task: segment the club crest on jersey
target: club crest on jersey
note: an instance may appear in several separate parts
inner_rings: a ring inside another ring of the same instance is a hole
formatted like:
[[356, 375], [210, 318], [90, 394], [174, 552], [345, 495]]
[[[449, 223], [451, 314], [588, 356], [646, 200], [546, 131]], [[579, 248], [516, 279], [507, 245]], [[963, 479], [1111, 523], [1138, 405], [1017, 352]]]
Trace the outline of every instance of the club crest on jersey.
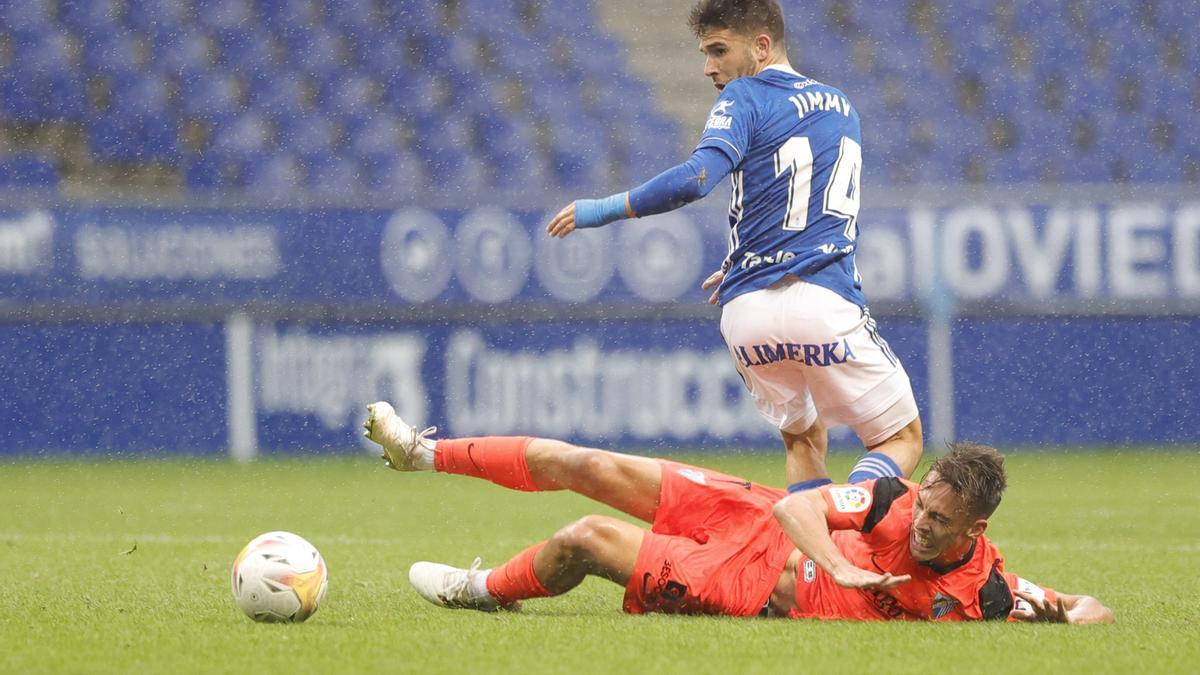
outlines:
[[872, 496], [867, 489], [858, 486], [831, 487], [829, 493], [836, 511], [843, 513], [859, 513], [867, 510], [871, 506]]
[[931, 615], [933, 619], [939, 619], [950, 613], [959, 603], [955, 598], [938, 592], [933, 599], [931, 607]]

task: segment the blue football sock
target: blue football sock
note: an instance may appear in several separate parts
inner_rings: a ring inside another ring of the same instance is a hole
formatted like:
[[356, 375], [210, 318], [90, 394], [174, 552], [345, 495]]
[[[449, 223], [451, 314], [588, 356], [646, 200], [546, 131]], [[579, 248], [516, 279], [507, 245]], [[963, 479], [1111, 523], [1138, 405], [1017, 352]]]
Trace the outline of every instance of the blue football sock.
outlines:
[[833, 481], [829, 478], [818, 478], [811, 480], [790, 484], [787, 489], [788, 493], [793, 493], [806, 490], [814, 489], [825, 485], [832, 484]]
[[898, 465], [887, 455], [877, 452], [870, 452], [857, 462], [848, 479], [848, 483], [857, 483], [867, 480], [888, 477], [902, 477], [902, 473]]

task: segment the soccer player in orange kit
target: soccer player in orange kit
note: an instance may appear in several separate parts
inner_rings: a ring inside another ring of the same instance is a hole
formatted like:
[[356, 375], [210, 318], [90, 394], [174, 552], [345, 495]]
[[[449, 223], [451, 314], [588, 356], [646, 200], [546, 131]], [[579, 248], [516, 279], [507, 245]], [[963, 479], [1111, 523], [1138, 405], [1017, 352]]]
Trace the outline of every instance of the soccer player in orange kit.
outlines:
[[1006, 486], [1002, 454], [985, 446], [960, 444], [934, 462], [920, 485], [896, 478], [882, 478], [851, 485], [833, 485], [791, 494], [732, 476], [684, 464], [579, 447], [560, 441], [527, 437], [428, 438], [435, 428], [419, 431], [403, 422], [387, 402], [369, 405], [365, 436], [382, 446], [385, 463], [400, 471], [432, 470], [482, 478], [512, 489], [528, 491], [571, 490], [653, 524], [650, 530], [607, 516], [585, 516], [496, 569], [480, 570], [478, 560], [468, 569], [420, 561], [410, 568], [410, 582], [424, 598], [439, 606], [487, 611], [517, 608], [522, 600], [566, 593], [592, 574], [625, 586], [624, 611], [862, 620], [999, 620], [1111, 623], [1113, 612], [1093, 597], [1056, 592], [1006, 572], [999, 551], [983, 534]]

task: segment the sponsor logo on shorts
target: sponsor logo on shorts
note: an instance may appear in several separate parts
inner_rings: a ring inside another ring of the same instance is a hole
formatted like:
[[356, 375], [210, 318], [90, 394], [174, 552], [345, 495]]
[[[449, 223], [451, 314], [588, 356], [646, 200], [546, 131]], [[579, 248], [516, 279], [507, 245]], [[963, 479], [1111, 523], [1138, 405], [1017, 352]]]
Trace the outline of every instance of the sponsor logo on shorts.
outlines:
[[642, 583], [642, 595], [645, 599], [647, 610], [666, 613], [676, 613], [681, 610], [688, 590], [686, 585], [670, 579], [673, 567], [670, 561], [665, 560], [657, 578], [650, 572], [644, 573]]
[[678, 474], [695, 483], [701, 485], [707, 485], [707, 480], [705, 475], [703, 472], [689, 468], [685, 468], [677, 470]]
[[828, 490], [836, 511], [843, 513], [859, 513], [865, 511], [870, 507], [872, 499], [871, 493], [864, 488], [857, 486], [849, 486], [845, 487], [835, 487]]
[[826, 367], [843, 363], [856, 357], [846, 338], [839, 342], [812, 344], [784, 343], [749, 345], [740, 345], [734, 348], [736, 358], [746, 367], [760, 366], [782, 361], [791, 361], [802, 362], [807, 366]]

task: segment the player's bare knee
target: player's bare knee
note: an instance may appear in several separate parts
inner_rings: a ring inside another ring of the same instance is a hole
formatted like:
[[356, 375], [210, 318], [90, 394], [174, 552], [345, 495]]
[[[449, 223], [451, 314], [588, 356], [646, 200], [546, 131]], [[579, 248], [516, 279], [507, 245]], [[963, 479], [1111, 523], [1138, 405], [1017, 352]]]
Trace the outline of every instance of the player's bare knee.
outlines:
[[617, 532], [606, 517], [593, 515], [584, 517], [559, 530], [553, 538], [563, 552], [565, 557], [571, 561], [588, 562], [601, 558], [605, 550], [612, 544]]

